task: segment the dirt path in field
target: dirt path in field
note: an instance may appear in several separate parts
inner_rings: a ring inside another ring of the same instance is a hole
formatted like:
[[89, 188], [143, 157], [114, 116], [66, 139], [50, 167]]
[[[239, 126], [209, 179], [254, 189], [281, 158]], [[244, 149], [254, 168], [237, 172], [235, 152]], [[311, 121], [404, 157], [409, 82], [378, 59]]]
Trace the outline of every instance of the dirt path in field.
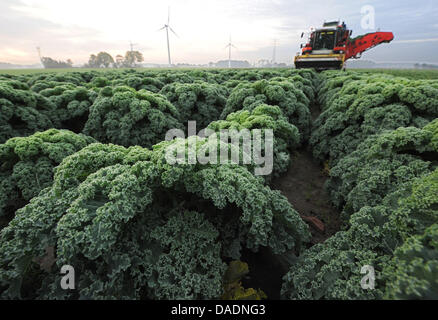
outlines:
[[[310, 226], [312, 237], [312, 244], [321, 243], [341, 229], [340, 213], [331, 205], [330, 199], [324, 187], [324, 185], [328, 177], [322, 165], [313, 159], [312, 153], [309, 147], [306, 146], [291, 155], [291, 164], [287, 172], [273, 182], [271, 187], [281, 191], [288, 199], [292, 205]], [[319, 104], [313, 104], [310, 108], [312, 122], [316, 120], [321, 112]]]
[[332, 206], [328, 195], [324, 188], [324, 184], [328, 177], [324, 172], [322, 166], [314, 160], [310, 151], [303, 149], [291, 155], [292, 160], [288, 172], [273, 182], [271, 188], [279, 190], [284, 194], [295, 209], [310, 226], [312, 237], [312, 244], [320, 243], [324, 241], [339, 230], [341, 223], [339, 218], [339, 214]]
[[[341, 226], [340, 214], [331, 204], [329, 197], [323, 186], [328, 178], [322, 165], [313, 159], [312, 151], [306, 146], [291, 155], [291, 164], [287, 172], [271, 183], [271, 189], [276, 189], [286, 196], [290, 203], [295, 209], [309, 225], [312, 236], [311, 242], [308, 246], [323, 242], [328, 238], [340, 230]], [[280, 293], [282, 282], [282, 276], [288, 271], [289, 267], [282, 259], [274, 255], [266, 248], [261, 248], [258, 253], [253, 253], [245, 249], [242, 255], [242, 260], [248, 263], [250, 270], [249, 276], [243, 282], [246, 287], [260, 288], [266, 293], [269, 299], [280, 299]], [[318, 117], [321, 111], [318, 105], [314, 105], [310, 108], [313, 122]]]
[[[295, 209], [309, 225], [312, 237], [309, 247], [317, 243], [323, 242], [338, 231], [341, 225], [338, 212], [332, 207], [329, 197], [324, 188], [324, 184], [328, 177], [323, 171], [323, 167], [313, 159], [311, 152], [305, 148], [291, 155], [292, 160], [291, 165], [287, 173], [275, 180], [271, 185], [271, 189], [275, 189], [280, 190], [282, 194], [286, 196]], [[269, 299], [280, 299], [280, 292], [282, 284], [282, 278], [289, 268], [288, 264], [280, 257], [273, 255], [268, 248], [261, 248], [258, 253], [253, 253], [248, 250], [244, 250], [241, 259], [249, 264], [250, 272], [248, 278], [243, 281], [244, 286], [263, 290], [267, 295]]]

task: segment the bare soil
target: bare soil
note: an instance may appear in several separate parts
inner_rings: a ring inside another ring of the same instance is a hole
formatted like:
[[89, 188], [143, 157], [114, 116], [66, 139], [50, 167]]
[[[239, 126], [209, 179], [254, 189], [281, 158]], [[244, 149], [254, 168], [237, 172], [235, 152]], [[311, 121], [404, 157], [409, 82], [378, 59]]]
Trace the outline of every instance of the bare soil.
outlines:
[[273, 182], [270, 188], [280, 190], [282, 194], [286, 196], [293, 207], [302, 216], [307, 217], [316, 218], [322, 222], [324, 226], [324, 231], [321, 231], [314, 223], [308, 222], [312, 235], [312, 244], [323, 242], [329, 237], [340, 230], [341, 224], [339, 212], [332, 206], [328, 195], [324, 188], [324, 185], [328, 177], [324, 172], [323, 168], [319, 163], [314, 160], [310, 151], [303, 149], [291, 155], [292, 160], [288, 172]]

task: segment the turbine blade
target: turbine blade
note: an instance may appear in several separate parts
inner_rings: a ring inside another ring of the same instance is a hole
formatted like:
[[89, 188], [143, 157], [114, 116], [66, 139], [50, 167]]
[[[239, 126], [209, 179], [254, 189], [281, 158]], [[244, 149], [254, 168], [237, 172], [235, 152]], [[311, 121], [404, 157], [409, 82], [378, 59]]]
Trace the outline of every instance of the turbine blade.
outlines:
[[232, 47], [236, 49], [237, 49], [237, 47], [231, 44]]
[[168, 8], [168, 26], [170, 23], [170, 5]]
[[162, 30], [166, 28], [166, 26], [163, 27], [157, 30], [157, 32]]
[[173, 34], [179, 38], [179, 37], [173, 29], [169, 26], [169, 28]]

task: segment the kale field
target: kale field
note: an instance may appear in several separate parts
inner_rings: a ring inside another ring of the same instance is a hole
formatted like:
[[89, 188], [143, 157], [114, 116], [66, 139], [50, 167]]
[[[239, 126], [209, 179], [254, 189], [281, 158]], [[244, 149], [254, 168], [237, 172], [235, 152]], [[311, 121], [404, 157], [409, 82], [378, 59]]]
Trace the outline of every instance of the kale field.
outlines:
[[[320, 73], [303, 69], [202, 69], [164, 70], [126, 69], [109, 71], [31, 72], [0, 73], [0, 299], [400, 299], [438, 299], [438, 73], [418, 71], [377, 72], [331, 71]], [[196, 154], [221, 147], [232, 151], [233, 145], [228, 141], [218, 144], [197, 136], [166, 140], [166, 132], [177, 129], [187, 132], [188, 121], [196, 121], [198, 131], [207, 128], [219, 134], [225, 129], [260, 129], [266, 138], [268, 129], [273, 131], [273, 169], [268, 175], [255, 175], [258, 163], [168, 163], [167, 154], [169, 148], [194, 144]], [[60, 271], [67, 264], [75, 270], [75, 289], [64, 290], [61, 286], [63, 275]], [[364, 267], [373, 269], [372, 286], [363, 287]]]

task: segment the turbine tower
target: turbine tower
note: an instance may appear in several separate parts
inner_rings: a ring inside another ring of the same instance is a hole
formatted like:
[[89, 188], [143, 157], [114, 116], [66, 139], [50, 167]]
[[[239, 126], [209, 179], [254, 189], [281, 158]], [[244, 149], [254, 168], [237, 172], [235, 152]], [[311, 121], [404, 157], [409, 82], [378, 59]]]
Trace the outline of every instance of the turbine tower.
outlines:
[[41, 54], [41, 50], [39, 46], [36, 47], [37, 50], [40, 62], [43, 66], [44, 67], [43, 59], [42, 58]]
[[227, 47], [229, 52], [228, 63], [228, 68], [231, 68], [231, 49], [232, 47], [236, 49], [237, 49], [232, 43], [231, 38], [231, 34], [229, 38], [229, 43], [225, 46], [225, 50]]
[[135, 46], [139, 45], [136, 43], [132, 43], [132, 41], [130, 41], [129, 45], [130, 43], [130, 50], [132, 53], [134, 46]]
[[168, 9], [168, 19], [167, 24], [165, 24], [161, 29], [157, 30], [160, 31], [164, 29], [166, 29], [167, 44], [168, 54], [168, 61], [169, 67], [172, 65], [171, 60], [170, 48], [169, 35], [169, 29], [175, 36], [179, 37], [178, 36], [175, 32], [170, 26], [170, 6]]

